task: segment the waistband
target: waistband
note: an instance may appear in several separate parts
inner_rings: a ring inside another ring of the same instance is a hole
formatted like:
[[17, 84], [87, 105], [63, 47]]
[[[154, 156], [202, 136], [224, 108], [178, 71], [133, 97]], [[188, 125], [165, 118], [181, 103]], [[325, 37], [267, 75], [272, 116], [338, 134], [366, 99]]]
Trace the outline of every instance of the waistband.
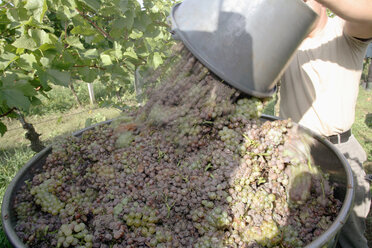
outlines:
[[330, 141], [330, 142], [334, 144], [338, 144], [343, 143], [348, 141], [352, 133], [351, 134], [351, 129], [348, 130], [344, 132], [339, 134], [333, 135], [326, 137], [324, 137]]

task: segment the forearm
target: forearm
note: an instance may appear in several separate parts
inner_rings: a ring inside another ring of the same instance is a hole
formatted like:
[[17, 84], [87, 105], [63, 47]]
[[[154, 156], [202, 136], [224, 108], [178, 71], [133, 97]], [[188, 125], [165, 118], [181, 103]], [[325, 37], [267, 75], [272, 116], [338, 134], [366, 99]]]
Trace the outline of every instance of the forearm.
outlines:
[[328, 8], [334, 13], [345, 20], [345, 21], [357, 23], [370, 23], [372, 26], [372, 0], [315, 0]]
[[362, 39], [372, 39], [372, 0], [314, 0], [328, 8], [334, 13], [346, 21], [344, 29], [345, 33], [351, 36]]

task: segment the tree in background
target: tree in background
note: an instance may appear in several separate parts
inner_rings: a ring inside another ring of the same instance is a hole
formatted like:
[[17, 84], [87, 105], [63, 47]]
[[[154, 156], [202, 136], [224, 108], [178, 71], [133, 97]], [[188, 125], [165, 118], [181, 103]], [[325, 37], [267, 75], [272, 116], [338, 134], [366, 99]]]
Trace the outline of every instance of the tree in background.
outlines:
[[[41, 104], [38, 97], [42, 95], [47, 96], [53, 85], [70, 86], [73, 79], [89, 83], [97, 80], [111, 87], [113, 91], [121, 89], [126, 90], [133, 87], [135, 69], [141, 66], [150, 66], [155, 68], [162, 64], [172, 43], [170, 39], [169, 28], [166, 21], [170, 10], [175, 1], [171, 0], [144, 0], [142, 6], [135, 0], [14, 0], [0, 2], [0, 132], [3, 136], [7, 129], [1, 118], [7, 117], [24, 119], [21, 113], [27, 113], [31, 106]], [[29, 137], [39, 137], [36, 132]]]

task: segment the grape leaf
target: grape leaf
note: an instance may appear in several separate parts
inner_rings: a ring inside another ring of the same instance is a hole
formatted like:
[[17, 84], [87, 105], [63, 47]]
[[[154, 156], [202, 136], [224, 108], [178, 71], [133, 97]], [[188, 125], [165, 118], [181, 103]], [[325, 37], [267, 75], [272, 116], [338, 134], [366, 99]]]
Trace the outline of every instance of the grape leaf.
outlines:
[[18, 56], [12, 53], [6, 52], [5, 53], [0, 55], [0, 70], [5, 70], [11, 63], [19, 58]]
[[64, 72], [53, 69], [48, 69], [47, 71], [48, 79], [53, 83], [57, 85], [59, 85], [67, 87], [71, 81], [71, 76], [69, 72]]
[[32, 98], [31, 96], [31, 101], [32, 105], [42, 105], [42, 101], [38, 98], [34, 96]]
[[155, 69], [164, 62], [163, 61], [163, 60], [161, 56], [158, 52], [156, 52], [149, 56], [150, 59], [150, 63], [154, 68]]
[[96, 31], [89, 26], [85, 25], [77, 25], [79, 26], [75, 26], [71, 31], [71, 34], [85, 35], [88, 36], [96, 34]]
[[102, 64], [105, 66], [107, 66], [112, 65], [112, 61], [109, 55], [103, 54], [100, 55], [100, 56]]
[[34, 88], [28, 81], [24, 80], [19, 80], [14, 84], [14, 88], [20, 91], [26, 96], [31, 97], [37, 94], [36, 90]]
[[32, 11], [35, 18], [40, 22], [42, 22], [43, 19], [46, 11], [47, 11], [47, 5], [46, 0], [28, 0], [25, 6], [24, 7], [28, 10]]
[[36, 43], [37, 45], [37, 47], [39, 47], [44, 44], [48, 44], [52, 42], [51, 41], [49, 37], [49, 34], [44, 31], [45, 30], [38, 29], [34, 29], [30, 31], [31, 35], [31, 36]]
[[46, 57], [42, 57], [40, 60], [40, 62], [44, 67], [48, 67], [52, 64], [51, 63], [50, 59]]
[[2, 89], [2, 95], [6, 102], [9, 107], [12, 108], [14, 107], [19, 108], [26, 111], [28, 110], [30, 106], [30, 102], [28, 98], [20, 91], [16, 89]]
[[95, 11], [98, 12], [98, 10], [99, 10], [101, 6], [100, 1], [96, 0], [82, 0], [83, 3], [84, 1], [84, 3]]
[[125, 13], [127, 11], [128, 7], [128, 0], [120, 0], [119, 5], [119, 7], [122, 13]]
[[81, 43], [79, 38], [74, 36], [70, 36], [66, 38], [66, 41], [69, 45], [80, 49], [83, 50], [84, 48], [83, 44]]
[[4, 123], [0, 121], [0, 132], [1, 136], [3, 136], [7, 130], [6, 124], [5, 126]]
[[135, 59], [138, 59], [138, 57], [136, 53], [132, 47], [128, 47], [126, 51], [124, 53], [125, 56], [128, 56]]
[[125, 12], [125, 20], [122, 25], [128, 30], [131, 30], [133, 26], [134, 22], [134, 15], [133, 11], [129, 11]]
[[18, 60], [17, 63], [21, 68], [27, 71], [29, 71], [33, 70], [33, 67], [34, 63], [38, 63], [37, 62], [34, 55], [32, 54], [22, 54]]
[[89, 59], [94, 59], [98, 58], [98, 53], [96, 48], [92, 49], [85, 50], [80, 53], [82, 56], [83, 57]]
[[97, 77], [97, 72], [93, 69], [86, 67], [81, 67], [83, 68], [78, 68], [78, 71], [84, 81], [90, 83], [94, 81]]
[[19, 48], [27, 49], [33, 51], [35, 51], [38, 47], [36, 42], [30, 37], [24, 35], [14, 41], [12, 44], [14, 47]]
[[7, 12], [7, 16], [10, 21], [18, 23], [17, 22], [27, 21], [29, 18], [29, 17], [27, 13], [27, 10], [24, 8], [18, 7], [20, 8], [10, 8]]

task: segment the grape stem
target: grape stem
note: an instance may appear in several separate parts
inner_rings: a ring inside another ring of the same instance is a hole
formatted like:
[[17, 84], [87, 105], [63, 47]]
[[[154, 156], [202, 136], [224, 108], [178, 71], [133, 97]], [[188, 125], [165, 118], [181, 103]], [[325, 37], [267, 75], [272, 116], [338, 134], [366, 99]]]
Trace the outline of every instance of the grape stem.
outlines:
[[164, 201], [168, 211], [167, 218], [171, 217], [170, 216], [171, 209], [172, 209], [176, 202], [175, 201], [171, 204], [168, 203], [168, 195], [165, 195], [164, 197]]

